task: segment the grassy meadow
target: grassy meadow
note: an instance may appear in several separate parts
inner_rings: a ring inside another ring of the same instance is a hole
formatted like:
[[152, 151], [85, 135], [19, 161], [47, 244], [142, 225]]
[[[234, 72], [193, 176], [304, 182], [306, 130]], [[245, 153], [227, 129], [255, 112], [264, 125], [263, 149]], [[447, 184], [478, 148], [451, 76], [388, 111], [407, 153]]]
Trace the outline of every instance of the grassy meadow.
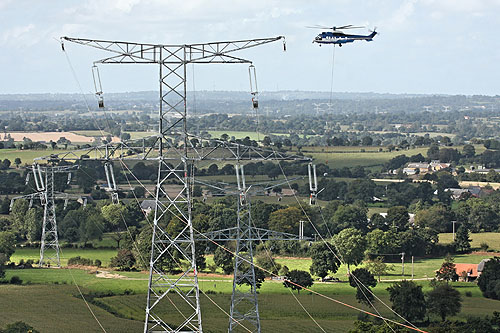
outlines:
[[[85, 295], [100, 293], [108, 296], [86, 297], [91, 300], [89, 305], [108, 332], [128, 332], [140, 330], [143, 324], [148, 280], [148, 272], [117, 272], [106, 267], [117, 251], [112, 248], [82, 249], [66, 248], [62, 250], [62, 268], [7, 269], [5, 280], [17, 276], [23, 281], [23, 285], [0, 284], [0, 327], [16, 320], [22, 320], [43, 331], [67, 331], [69, 321], [74, 332], [98, 332], [100, 328], [78, 295], [76, 284]], [[259, 308], [264, 332], [273, 331], [282, 332], [289, 331], [314, 332], [320, 330], [300, 305], [304, 306], [310, 314], [326, 332], [346, 332], [353, 327], [353, 323], [358, 317], [358, 311], [339, 304], [335, 300], [367, 310], [371, 310], [356, 302], [354, 289], [348, 285], [347, 268], [343, 264], [335, 275], [342, 282], [330, 283], [315, 282], [311, 289], [319, 294], [313, 294], [307, 291], [293, 292], [297, 299], [291, 295], [291, 291], [283, 286], [282, 281], [266, 280], [259, 291]], [[200, 273], [199, 280], [204, 328], [206, 332], [227, 332], [228, 316], [212, 302], [214, 302], [225, 311], [229, 310], [232, 281], [231, 276], [223, 275], [218, 268], [216, 274], [211, 274], [206, 270]], [[424, 291], [430, 291], [429, 281], [443, 262], [443, 258], [415, 258], [412, 269], [411, 257], [405, 257], [405, 273], [402, 277], [402, 265], [398, 256], [391, 264], [395, 270], [382, 277], [381, 281], [373, 290], [382, 301], [390, 305], [387, 289], [395, 280], [414, 278], [417, 283], [422, 285]], [[484, 298], [475, 283], [456, 282], [452, 284], [461, 292], [463, 300], [462, 312], [452, 319], [463, 318], [467, 315], [490, 315], [499, 308], [500, 302]], [[76, 256], [102, 260], [104, 268], [67, 268], [67, 259]], [[276, 262], [291, 269], [309, 270], [311, 258], [287, 257], [277, 256]], [[20, 259], [38, 259], [38, 248], [18, 248], [11, 259], [18, 263]], [[484, 254], [470, 254], [455, 256], [456, 263], [477, 263], [482, 259], [492, 256]], [[396, 319], [390, 310], [377, 301], [376, 308], [382, 315]], [[180, 314], [160, 306], [159, 311], [178, 321]], [[208, 265], [213, 265], [213, 255], [207, 255], [206, 260]], [[51, 311], [66, 319], [61, 321], [50, 315]], [[101, 245], [109, 245], [110, 239], [105, 235]], [[493, 241], [499, 235], [488, 235]], [[171, 295], [171, 300], [175, 301], [176, 295]]]
[[0, 149], [0, 160], [9, 159], [13, 163], [16, 158], [20, 158], [23, 166], [23, 164], [32, 164], [34, 159], [41, 157], [48, 156], [55, 153], [55, 154], [64, 153], [70, 150], [54, 150], [50, 149], [44, 150], [20, 150], [13, 148], [7, 149]]
[[[468, 236], [471, 240], [471, 244], [472, 248], [480, 248], [481, 243], [486, 243], [489, 247], [489, 249], [500, 253], [500, 233], [490, 232], [485, 232], [483, 233], [472, 233]], [[439, 242], [444, 243], [453, 243], [453, 233], [440, 233], [439, 236]]]

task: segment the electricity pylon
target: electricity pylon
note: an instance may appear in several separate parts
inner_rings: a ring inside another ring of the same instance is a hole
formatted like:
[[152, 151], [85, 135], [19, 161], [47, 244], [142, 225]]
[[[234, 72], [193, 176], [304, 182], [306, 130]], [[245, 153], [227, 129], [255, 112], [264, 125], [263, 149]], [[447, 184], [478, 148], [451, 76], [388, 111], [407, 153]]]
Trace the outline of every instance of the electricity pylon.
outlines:
[[[155, 204], [146, 313], [144, 332], [160, 331], [167, 332], [202, 332], [202, 322], [199, 297], [199, 290], [195, 257], [194, 231], [192, 225], [192, 200], [190, 190], [193, 180], [188, 169], [195, 161], [208, 160], [226, 161], [257, 160], [304, 160], [304, 157], [291, 157], [278, 152], [216, 140], [210, 140], [207, 145], [197, 146], [191, 138], [203, 143], [208, 140], [189, 135], [187, 129], [186, 67], [189, 63], [212, 64], [239, 63], [251, 64], [251, 61], [232, 55], [237, 51], [281, 40], [282, 36], [278, 37], [184, 45], [168, 45], [110, 41], [63, 37], [62, 42], [67, 41], [89, 46], [115, 54], [95, 62], [103, 64], [159, 64], [160, 90], [159, 124], [158, 132], [149, 146], [134, 146], [128, 143], [122, 143], [93, 148], [84, 155], [70, 154], [60, 155], [63, 160], [77, 160], [79, 156], [108, 162], [112, 160], [140, 160], [155, 161], [158, 165], [158, 169], [155, 193]], [[164, 262], [173, 252], [177, 253], [182, 261], [187, 262], [181, 276], [168, 276], [164, 271]], [[158, 222], [170, 213], [184, 223], [182, 230], [169, 233]], [[94, 77], [100, 107], [104, 107], [99, 72]], [[179, 185], [174, 189], [167, 189], [173, 179]], [[180, 139], [181, 144], [176, 146], [171, 137]]]
[[[258, 307], [257, 288], [257, 269], [254, 264], [254, 259], [253, 252], [255, 243], [271, 240], [311, 240], [307, 237], [303, 237], [303, 233], [298, 235], [274, 231], [255, 227], [252, 222], [250, 197], [252, 192], [256, 193], [257, 191], [250, 191], [251, 186], [247, 186], [244, 171], [244, 167], [241, 163], [235, 165], [238, 198], [237, 203], [237, 223], [236, 227], [228, 228], [222, 230], [207, 232], [198, 240], [207, 240], [224, 242], [231, 241], [236, 241], [236, 246], [234, 262], [233, 285], [230, 310], [229, 329], [230, 333], [243, 331], [261, 333], [260, 315]], [[261, 192], [264, 192], [274, 186], [264, 188]]]
[[[55, 266], [60, 267], [60, 253], [55, 206], [55, 199], [65, 199], [65, 207], [70, 196], [66, 194], [54, 191], [54, 174], [59, 173], [67, 173], [68, 177], [67, 184], [71, 179], [71, 172], [78, 167], [74, 165], [68, 166], [47, 166], [41, 167], [38, 163], [29, 168], [32, 171], [37, 192], [23, 196], [15, 197], [11, 200], [11, 209], [15, 200], [20, 199], [29, 199], [29, 207], [31, 207], [34, 199], [39, 198], [44, 209], [40, 250], [40, 257], [39, 266], [43, 268], [44, 264], [50, 266], [52, 262]], [[29, 172], [26, 180], [29, 181]]]

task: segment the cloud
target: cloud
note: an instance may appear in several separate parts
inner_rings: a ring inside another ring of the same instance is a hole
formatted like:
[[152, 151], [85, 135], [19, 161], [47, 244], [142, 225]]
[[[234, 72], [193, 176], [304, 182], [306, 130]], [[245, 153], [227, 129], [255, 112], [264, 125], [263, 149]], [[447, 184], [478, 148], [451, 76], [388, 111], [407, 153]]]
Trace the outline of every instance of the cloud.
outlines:
[[12, 3], [12, 0], [0, 0], [0, 9], [4, 9], [5, 8], [11, 3]]
[[405, 0], [397, 9], [392, 15], [388, 22], [389, 29], [397, 28], [407, 23], [409, 19], [413, 14], [415, 10], [415, 5], [417, 2], [417, 0]]
[[[2, 33], [1, 38], [2, 44], [5, 45], [10, 44], [14, 45], [16, 44], [20, 45], [25, 43], [29, 41], [31, 34], [35, 28], [35, 24], [27, 24], [29, 25], [18, 26], [8, 29]], [[31, 43], [28, 44], [32, 45]]]
[[500, 8], [500, 0], [421, 0], [422, 4], [426, 5], [428, 7], [432, 7], [434, 11], [441, 12], [441, 15], [445, 15], [447, 13], [465, 13], [469, 14], [473, 16], [482, 16], [492, 12], [496, 8]]

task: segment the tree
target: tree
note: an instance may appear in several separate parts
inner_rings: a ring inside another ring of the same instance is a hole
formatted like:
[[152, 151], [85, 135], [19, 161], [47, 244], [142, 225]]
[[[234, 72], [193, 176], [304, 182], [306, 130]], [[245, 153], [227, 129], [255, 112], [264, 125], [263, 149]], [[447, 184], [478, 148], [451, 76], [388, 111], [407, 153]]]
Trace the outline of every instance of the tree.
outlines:
[[11, 213], [13, 217], [13, 228], [19, 233], [22, 238], [25, 238], [26, 234], [25, 218], [28, 210], [29, 205], [27, 201], [23, 199], [19, 199], [14, 201], [14, 204], [13, 204]]
[[[409, 159], [405, 154], [396, 156], [388, 161], [385, 165], [385, 168], [388, 170], [393, 170], [401, 168], [407, 163], [408, 163]], [[423, 159], [419, 161], [415, 161], [418, 162], [423, 161]]]
[[367, 246], [366, 249], [366, 254], [369, 256], [398, 252], [400, 248], [400, 241], [397, 233], [393, 229], [383, 232], [382, 230], [376, 229], [366, 235]]
[[386, 231], [388, 230], [388, 226], [386, 225], [386, 221], [385, 217], [378, 213], [375, 213], [371, 216], [370, 220], [370, 224], [372, 229], [378, 229], [382, 231]]
[[462, 224], [458, 229], [456, 234], [456, 238], [454, 242], [455, 251], [459, 253], [466, 253], [470, 251], [471, 249], [471, 239], [469, 239], [469, 232], [466, 226]]
[[121, 204], [109, 204], [111, 205], [106, 205], [101, 208], [102, 217], [103, 217], [106, 223], [106, 229], [113, 232], [111, 237], [117, 242], [117, 248], [120, 248], [120, 242], [125, 236], [123, 232], [126, 226], [125, 225], [126, 220], [125, 219], [126, 210], [127, 210], [125, 206]]
[[10, 256], [14, 253], [15, 249], [14, 248], [16, 240], [14, 233], [5, 231], [0, 231], [0, 278], [3, 278], [5, 274], [3, 268], [4, 264], [8, 261], [10, 260]]
[[91, 240], [96, 239], [101, 239], [103, 232], [103, 219], [101, 215], [96, 211], [93, 212], [89, 210], [83, 223], [79, 227], [79, 236], [80, 240], [86, 244]]
[[348, 187], [346, 196], [346, 200], [351, 203], [357, 200], [361, 200], [365, 202], [373, 202], [373, 197], [375, 193], [376, 186], [375, 182], [370, 179], [356, 179], [353, 181], [348, 183]]
[[217, 266], [222, 268], [224, 274], [230, 274], [232, 273], [234, 269], [233, 258], [233, 254], [225, 249], [219, 247], [215, 250], [214, 257], [214, 262]]
[[311, 274], [317, 275], [323, 279], [329, 274], [327, 272], [336, 273], [341, 263], [333, 252], [333, 246], [322, 242], [313, 244], [309, 252], [311, 256], [312, 262], [310, 269]]
[[119, 249], [116, 257], [112, 257], [111, 260], [111, 266], [120, 268], [118, 269], [120, 270], [130, 270], [134, 265], [136, 261], [136, 260], [131, 250], [125, 249]]
[[447, 232], [451, 225], [451, 221], [452, 219], [451, 214], [443, 204], [436, 204], [426, 209], [422, 209], [418, 210], [415, 216], [415, 224], [420, 227], [428, 227], [433, 229], [439, 232]]
[[447, 283], [438, 283], [427, 295], [427, 304], [429, 313], [436, 313], [440, 315], [443, 322], [445, 321], [447, 316], [456, 314], [460, 312], [461, 308], [461, 301], [462, 301], [460, 293], [457, 290]]
[[395, 206], [388, 209], [386, 218], [387, 224], [391, 225], [399, 231], [404, 231], [408, 229], [409, 225], [409, 217], [408, 210], [406, 207], [402, 206]]
[[199, 185], [194, 185], [193, 188], [193, 194], [192, 192], [193, 197], [201, 197], [203, 194], [202, 187]]
[[348, 268], [348, 273], [350, 270], [350, 265], [358, 265], [362, 261], [364, 256], [364, 252], [366, 248], [366, 242], [365, 238], [360, 231], [353, 228], [348, 228], [343, 230], [339, 233], [333, 237], [332, 241], [335, 247], [339, 253], [342, 260], [347, 264]]
[[481, 274], [478, 279], [478, 285], [484, 297], [489, 298], [500, 300], [500, 257], [494, 257], [486, 262], [483, 269]]
[[269, 136], [265, 136], [262, 141], [263, 145], [266, 146], [270, 146], [271, 144], [271, 140]]
[[[279, 273], [281, 266], [278, 262], [277, 264], [274, 259], [269, 252], [265, 251], [263, 251], [259, 253], [254, 257], [254, 261], [256, 262], [256, 266], [263, 269], [262, 272], [263, 272], [265, 276], [270, 276], [273, 274], [277, 275]], [[256, 268], [256, 271], [261, 269]]]
[[1, 164], [2, 164], [2, 168], [3, 170], [7, 170], [10, 166], [11, 165], [11, 161], [8, 159], [4, 159]]
[[366, 305], [373, 308], [374, 296], [370, 288], [370, 287], [374, 287], [378, 284], [373, 275], [370, 271], [365, 268], [358, 268], [351, 273], [349, 277], [349, 282], [350, 286], [356, 288], [356, 298], [358, 302]]
[[438, 160], [439, 158], [439, 150], [440, 150], [438, 145], [433, 143], [427, 151], [427, 155], [429, 159], [434, 160]]
[[311, 287], [313, 284], [313, 280], [311, 276], [308, 272], [300, 270], [291, 270], [285, 277], [284, 286], [287, 288], [291, 288], [292, 290], [296, 290], [299, 294], [301, 289]]
[[383, 258], [379, 256], [379, 257], [376, 258], [367, 262], [366, 265], [366, 269], [368, 270], [374, 275], [378, 277], [378, 282], [380, 282], [382, 274], [383, 275], [387, 275], [389, 271], [393, 271], [394, 269], [393, 265], [387, 265], [387, 264], [383, 262]]
[[135, 186], [133, 190], [133, 197], [144, 198], [145, 196], [146, 189], [142, 186]]
[[303, 219], [303, 215], [301, 211], [296, 207], [287, 207], [289, 208], [280, 209], [275, 211], [270, 214], [268, 224], [270, 229], [276, 231], [282, 232], [286, 232], [296, 234], [298, 233], [299, 223], [300, 220]]
[[331, 219], [334, 229], [332, 232], [338, 232], [347, 228], [353, 228], [359, 230], [363, 233], [366, 233], [368, 230], [367, 213], [367, 209], [352, 205], [342, 205], [337, 208]]
[[445, 261], [443, 263], [441, 267], [436, 273], [436, 278], [440, 280], [449, 281], [456, 281], [458, 280], [458, 276], [456, 272], [456, 267], [454, 263], [454, 259], [450, 256], [449, 255], [445, 257]]
[[464, 145], [463, 149], [463, 153], [465, 157], [470, 158], [475, 156], [476, 150], [475, 152], [475, 147], [473, 145], [467, 144], [468, 145]]
[[441, 148], [439, 151], [439, 158], [440, 162], [446, 163], [457, 162], [460, 157], [460, 153], [456, 150], [458, 149], [446, 148]]
[[371, 146], [373, 143], [373, 139], [369, 136], [364, 136], [361, 141], [363, 146]]
[[473, 198], [466, 201], [469, 208], [468, 222], [470, 227], [473, 232], [489, 231], [493, 231], [497, 229], [499, 224], [499, 217], [492, 205], [478, 198]]
[[10, 257], [15, 251], [16, 238], [14, 233], [13, 232], [3, 231], [4, 232], [0, 232], [0, 253], [4, 253], [7, 257], [8, 261]]
[[27, 212], [25, 219], [26, 233], [26, 237], [29, 242], [39, 241], [41, 237], [41, 231], [43, 216], [43, 212], [41, 208], [30, 208]]
[[397, 282], [387, 288], [390, 294], [390, 300], [392, 303], [392, 309], [410, 322], [416, 320], [423, 320], [426, 312], [426, 303], [423, 291], [422, 290], [422, 286], [418, 285], [412, 281], [402, 280], [404, 281]]
[[143, 269], [148, 269], [151, 250], [152, 232], [152, 228], [147, 224], [136, 237], [135, 240], [135, 245], [137, 246], [132, 247], [132, 251], [136, 260], [136, 265]]
[[[254, 266], [255, 282], [256, 289], [260, 289], [261, 286], [264, 281], [266, 276], [266, 272]], [[250, 267], [249, 263], [245, 262], [243, 262], [239, 267], [239, 271], [241, 272], [245, 272], [249, 271]], [[242, 278], [244, 279], [239, 279], [238, 284], [239, 285], [245, 284], [251, 287], [252, 287], [251, 279], [247, 278]]]

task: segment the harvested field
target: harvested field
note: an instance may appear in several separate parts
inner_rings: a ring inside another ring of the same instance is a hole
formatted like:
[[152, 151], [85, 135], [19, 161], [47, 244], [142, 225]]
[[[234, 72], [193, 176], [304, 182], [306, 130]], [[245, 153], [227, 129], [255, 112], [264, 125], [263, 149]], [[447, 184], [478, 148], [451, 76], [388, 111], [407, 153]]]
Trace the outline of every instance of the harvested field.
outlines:
[[[59, 138], [64, 137], [74, 143], [76, 142], [81, 143], [90, 143], [94, 141], [94, 137], [91, 137], [77, 134], [70, 132], [10, 132], [6, 134], [9, 135], [16, 141], [23, 141], [23, 138], [28, 138], [34, 141], [43, 141], [47, 142], [52, 141], [56, 142]], [[117, 142], [120, 140], [117, 138], [113, 138], [113, 142]]]

